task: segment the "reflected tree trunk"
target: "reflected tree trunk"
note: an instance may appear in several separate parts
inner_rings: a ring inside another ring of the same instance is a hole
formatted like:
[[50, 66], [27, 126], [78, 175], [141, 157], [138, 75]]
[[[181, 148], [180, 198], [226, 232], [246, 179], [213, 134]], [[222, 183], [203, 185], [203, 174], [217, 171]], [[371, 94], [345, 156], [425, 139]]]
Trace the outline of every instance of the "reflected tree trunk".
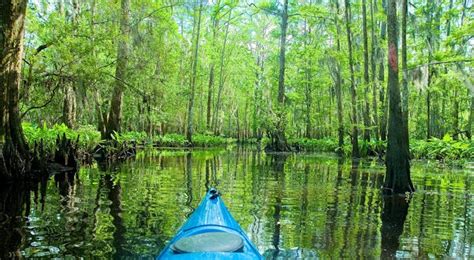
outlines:
[[308, 234], [305, 231], [307, 227], [308, 209], [309, 202], [308, 197], [308, 177], [310, 173], [310, 165], [306, 164], [304, 168], [303, 180], [302, 185], [303, 188], [301, 192], [301, 200], [300, 198], [301, 203], [300, 210], [299, 223], [298, 230], [294, 230], [298, 233], [296, 234], [300, 239], [298, 240], [300, 245], [304, 245], [306, 244], [304, 240], [305, 234]]
[[29, 211], [29, 206], [30, 194], [29, 187], [20, 184], [15, 186], [11, 185], [5, 186], [0, 186], [0, 259], [22, 259], [22, 254], [20, 249], [25, 241], [25, 233], [22, 227], [24, 226], [24, 216], [26, 216]]
[[346, 215], [345, 222], [347, 225], [344, 230], [344, 237], [345, 237], [342, 249], [339, 253], [339, 258], [347, 258], [348, 256], [347, 252], [350, 245], [349, 243], [353, 240], [349, 238], [353, 229], [353, 221], [354, 215], [357, 211], [355, 203], [356, 199], [354, 195], [356, 190], [358, 189], [359, 181], [358, 183], [359, 169], [358, 171], [359, 162], [356, 160], [352, 160], [352, 163], [350, 172], [351, 184], [351, 188], [347, 210]]
[[275, 250], [273, 256], [275, 258], [277, 257], [280, 250], [281, 234], [281, 218], [282, 204], [283, 194], [285, 187], [285, 170], [284, 172], [285, 164], [287, 159], [287, 155], [281, 154], [277, 155], [271, 155], [270, 161], [272, 170], [275, 175], [275, 179], [278, 186], [276, 188], [277, 190], [275, 196], [274, 209], [273, 213], [274, 231], [272, 235], [272, 244]]
[[186, 215], [186, 217], [189, 217], [192, 213], [194, 211], [194, 207], [192, 206], [193, 196], [193, 176], [192, 169], [193, 165], [192, 154], [191, 152], [188, 152], [185, 157], [185, 169], [184, 175], [185, 173], [186, 189], [186, 194], [187, 198], [185, 204], [190, 210]]
[[343, 163], [343, 158], [338, 158], [337, 168], [337, 172], [336, 181], [334, 187], [334, 193], [331, 198], [334, 198], [334, 202], [326, 207], [326, 223], [327, 223], [325, 228], [326, 232], [326, 244], [328, 248], [332, 248], [336, 244], [337, 228], [336, 230], [337, 224], [337, 217], [339, 213], [339, 198], [340, 198], [339, 194], [340, 188], [343, 178], [343, 173], [342, 169]]
[[395, 196], [388, 196], [384, 197], [384, 203], [383, 210], [381, 216], [382, 222], [381, 233], [382, 237], [381, 246], [381, 259], [396, 259], [396, 253], [399, 247], [400, 243], [399, 239], [403, 231], [404, 225], [408, 212], [409, 202], [405, 196], [393, 195]]
[[123, 211], [121, 202], [122, 200], [121, 196], [122, 192], [120, 182], [114, 184], [111, 174], [106, 174], [104, 177], [105, 188], [106, 186], [108, 190], [108, 198], [111, 202], [110, 207], [110, 213], [112, 217], [112, 222], [115, 228], [113, 235], [113, 245], [115, 249], [114, 259], [125, 257], [130, 254], [123, 248], [123, 244], [126, 242], [125, 239], [126, 228], [123, 222], [122, 213]]

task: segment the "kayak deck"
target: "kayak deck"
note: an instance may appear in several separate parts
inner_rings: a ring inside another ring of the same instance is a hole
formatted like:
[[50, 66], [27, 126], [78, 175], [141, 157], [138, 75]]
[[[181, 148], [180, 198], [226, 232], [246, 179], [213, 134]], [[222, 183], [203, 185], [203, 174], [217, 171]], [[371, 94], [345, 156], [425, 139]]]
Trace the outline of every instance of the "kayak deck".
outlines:
[[264, 259], [232, 216], [225, 206], [219, 194], [215, 189], [211, 189], [195, 211], [183, 226], [179, 230], [175, 236], [159, 255], [157, 259]]

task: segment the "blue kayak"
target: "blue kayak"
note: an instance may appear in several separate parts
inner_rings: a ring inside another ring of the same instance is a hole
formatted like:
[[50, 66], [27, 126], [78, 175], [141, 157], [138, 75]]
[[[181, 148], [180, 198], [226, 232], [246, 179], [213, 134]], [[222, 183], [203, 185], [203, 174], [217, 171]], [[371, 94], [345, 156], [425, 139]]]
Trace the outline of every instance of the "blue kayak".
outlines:
[[262, 256], [232, 216], [225, 206], [216, 189], [210, 189], [201, 203], [188, 220], [179, 230], [175, 236], [163, 250], [156, 259], [263, 259]]

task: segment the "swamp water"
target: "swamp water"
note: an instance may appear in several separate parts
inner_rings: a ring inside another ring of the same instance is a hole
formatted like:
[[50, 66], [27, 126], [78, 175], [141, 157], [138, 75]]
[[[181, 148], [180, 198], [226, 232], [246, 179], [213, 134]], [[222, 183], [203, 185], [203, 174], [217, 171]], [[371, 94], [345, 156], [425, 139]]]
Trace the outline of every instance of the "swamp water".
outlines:
[[99, 166], [83, 167], [78, 174], [60, 174], [29, 188], [2, 186], [0, 190], [0, 258], [17, 255], [32, 257], [136, 258], [140, 257], [151, 258], [157, 255], [197, 206], [208, 187], [215, 186], [219, 189], [228, 208], [264, 256], [269, 259], [308, 258], [371, 258], [375, 257], [422, 258], [438, 257], [474, 258], [474, 170], [438, 169], [426, 163], [413, 163], [412, 178], [417, 191], [408, 204], [405, 197], [384, 199], [379, 188], [383, 182], [384, 166], [376, 161], [360, 162], [356, 168], [350, 161], [342, 161], [328, 155], [316, 154], [267, 155], [250, 150], [235, 149], [231, 150], [159, 151], [138, 154], [137, 159], [104, 169]]

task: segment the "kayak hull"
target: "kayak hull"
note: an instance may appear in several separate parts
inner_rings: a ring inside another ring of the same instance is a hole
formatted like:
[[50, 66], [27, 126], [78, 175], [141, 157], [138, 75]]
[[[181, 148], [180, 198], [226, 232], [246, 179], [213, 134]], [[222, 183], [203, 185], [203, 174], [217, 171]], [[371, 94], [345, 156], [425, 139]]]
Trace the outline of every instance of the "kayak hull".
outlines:
[[[187, 221], [179, 230], [174, 237], [163, 250], [156, 259], [263, 259], [262, 256], [232, 216], [225, 206], [221, 198], [215, 190], [211, 189], [200, 204]], [[237, 235], [242, 238], [243, 244], [242, 248], [236, 252], [200, 252], [178, 253], [173, 250], [173, 245], [181, 239], [208, 232], [225, 232]]]

